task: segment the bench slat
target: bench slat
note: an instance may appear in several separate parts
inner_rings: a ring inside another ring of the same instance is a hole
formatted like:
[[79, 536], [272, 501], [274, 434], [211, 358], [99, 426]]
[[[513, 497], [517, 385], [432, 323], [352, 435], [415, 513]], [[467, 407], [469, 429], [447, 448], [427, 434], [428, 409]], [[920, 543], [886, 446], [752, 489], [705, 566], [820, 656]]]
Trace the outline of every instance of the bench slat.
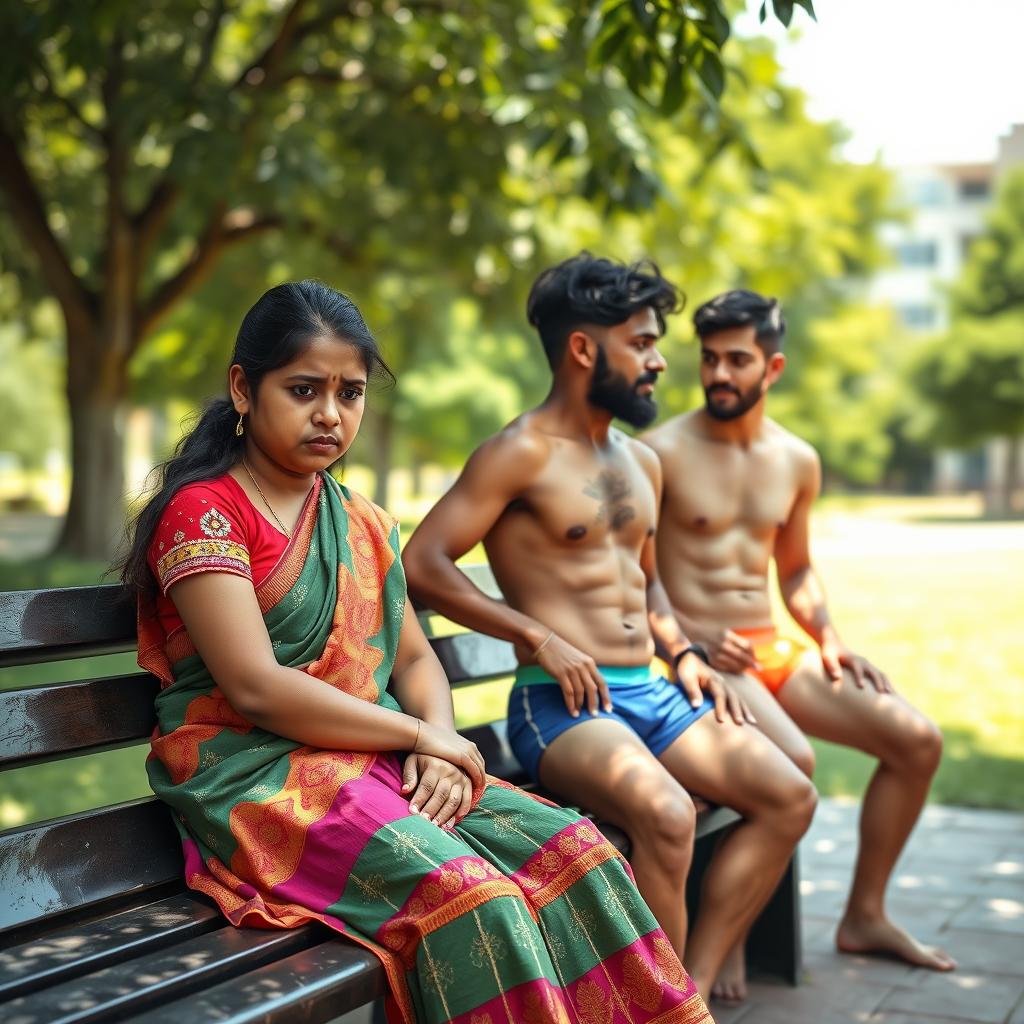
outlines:
[[322, 940], [323, 929], [310, 927], [290, 930], [239, 929], [228, 927], [186, 940], [169, 948], [129, 960], [39, 992], [13, 1000], [3, 1008], [3, 1019], [9, 1024], [76, 1024], [143, 1012], [148, 1007], [246, 973], [250, 970], [300, 951]]
[[430, 642], [451, 684], [458, 685], [470, 682], [479, 682], [514, 674], [517, 664], [513, 647], [510, 642], [474, 633], [465, 633], [449, 636], [432, 638]]
[[219, 910], [195, 894], [184, 893], [97, 920], [55, 929], [44, 936], [0, 951], [0, 1000], [10, 999], [49, 986], [53, 986], [133, 956], [141, 955], [225, 926], [227, 922]]
[[144, 1015], [145, 1024], [181, 1024], [185, 1021], [216, 1021], [220, 1024], [273, 1024], [301, 1021], [305, 1024], [323, 1024], [347, 1010], [362, 1006], [385, 994], [386, 984], [384, 972], [375, 956], [367, 950], [341, 940], [331, 940], [246, 974], [243, 978], [221, 983], [195, 996], [152, 1009]]
[[123, 588], [116, 585], [0, 593], [0, 666], [20, 665], [129, 650], [136, 645], [135, 601], [126, 600]]
[[0, 692], [0, 770], [37, 763], [67, 754], [108, 749], [149, 738], [155, 723], [154, 699], [160, 687], [156, 678], [143, 672], [53, 685], [34, 686]]
[[183, 868], [180, 840], [167, 808], [153, 797], [14, 829], [0, 833], [0, 932], [70, 910], [75, 910], [181, 878]]

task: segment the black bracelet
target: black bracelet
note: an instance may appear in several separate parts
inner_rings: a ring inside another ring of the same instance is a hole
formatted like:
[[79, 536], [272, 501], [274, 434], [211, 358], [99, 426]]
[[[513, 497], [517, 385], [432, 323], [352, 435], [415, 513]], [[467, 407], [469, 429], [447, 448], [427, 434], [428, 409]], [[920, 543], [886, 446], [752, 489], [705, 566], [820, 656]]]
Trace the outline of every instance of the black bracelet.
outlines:
[[674, 671], [678, 672], [679, 665], [684, 657], [689, 654], [694, 654], [710, 667], [710, 658], [705, 648], [700, 643], [692, 643], [678, 653], [672, 660], [672, 666]]

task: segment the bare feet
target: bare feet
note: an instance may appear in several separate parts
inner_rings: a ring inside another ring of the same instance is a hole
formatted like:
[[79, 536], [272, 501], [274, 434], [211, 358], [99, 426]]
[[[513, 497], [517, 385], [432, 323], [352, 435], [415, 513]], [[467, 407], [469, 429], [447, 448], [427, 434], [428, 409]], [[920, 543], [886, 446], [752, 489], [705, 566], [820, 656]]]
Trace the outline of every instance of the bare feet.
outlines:
[[848, 916], [840, 924], [836, 937], [836, 947], [841, 952], [859, 954], [888, 956], [903, 960], [913, 965], [939, 971], [949, 971], [956, 968], [957, 962], [940, 948], [925, 945], [885, 918], [856, 920]]
[[719, 972], [712, 990], [712, 998], [728, 1005], [738, 1005], [746, 1000], [748, 993], [746, 981], [745, 960], [745, 952], [743, 942], [739, 941], [733, 948], [727, 956]]

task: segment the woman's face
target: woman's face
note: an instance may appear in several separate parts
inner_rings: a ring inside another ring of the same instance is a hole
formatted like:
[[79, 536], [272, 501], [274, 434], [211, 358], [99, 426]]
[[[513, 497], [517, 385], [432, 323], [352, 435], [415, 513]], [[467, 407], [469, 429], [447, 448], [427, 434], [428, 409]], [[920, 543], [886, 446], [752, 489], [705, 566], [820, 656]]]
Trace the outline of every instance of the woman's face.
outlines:
[[237, 411], [245, 413], [245, 428], [248, 440], [281, 469], [291, 474], [304, 475], [325, 469], [344, 454], [355, 439], [363, 415], [367, 382], [367, 367], [359, 350], [349, 342], [332, 337], [320, 337], [310, 342], [300, 356], [284, 366], [267, 373], [260, 382], [254, 402], [244, 383], [244, 375], [238, 365], [231, 368], [232, 393]]

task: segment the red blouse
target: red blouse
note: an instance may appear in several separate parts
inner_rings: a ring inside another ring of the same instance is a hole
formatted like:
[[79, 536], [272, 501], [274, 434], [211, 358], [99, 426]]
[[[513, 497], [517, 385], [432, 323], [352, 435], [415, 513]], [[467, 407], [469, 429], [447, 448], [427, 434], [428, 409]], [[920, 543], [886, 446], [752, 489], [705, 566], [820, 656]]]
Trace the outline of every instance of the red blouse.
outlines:
[[249, 579], [256, 588], [269, 576], [286, 550], [289, 540], [255, 508], [242, 488], [229, 473], [218, 478], [188, 485], [180, 489], [169, 502], [155, 531], [148, 551], [148, 563], [159, 584], [160, 592], [156, 599], [157, 613], [166, 637], [183, 625], [168, 591], [179, 580], [198, 572], [229, 572]]

